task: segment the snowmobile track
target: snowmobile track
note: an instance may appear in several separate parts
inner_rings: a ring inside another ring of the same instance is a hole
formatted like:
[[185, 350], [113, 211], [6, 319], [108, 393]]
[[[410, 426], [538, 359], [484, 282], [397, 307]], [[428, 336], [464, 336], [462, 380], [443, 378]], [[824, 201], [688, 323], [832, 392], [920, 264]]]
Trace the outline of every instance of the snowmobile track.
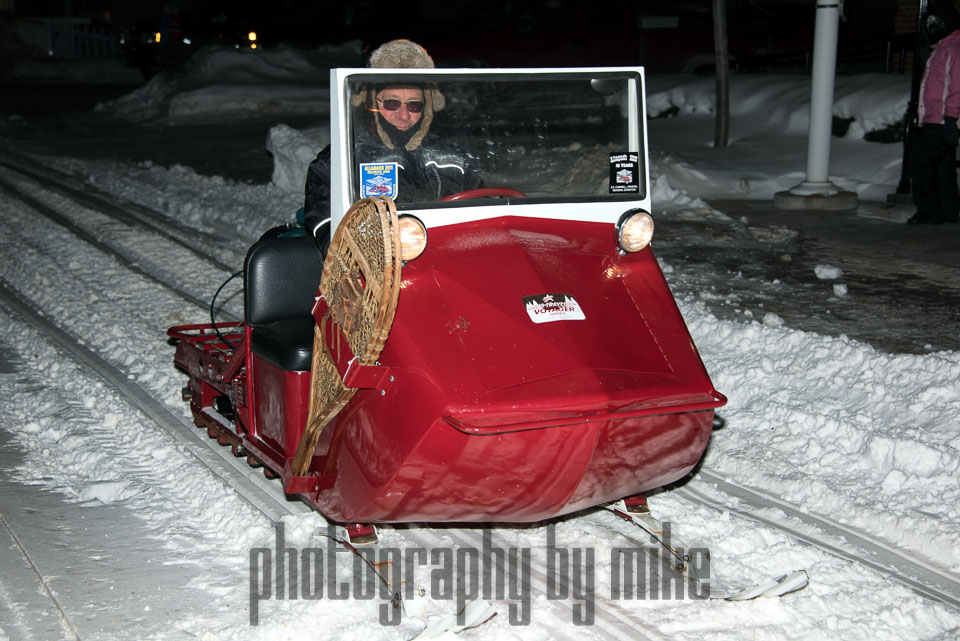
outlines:
[[779, 499], [724, 479], [708, 469], [702, 468], [696, 473], [700, 479], [712, 485], [724, 496], [723, 500], [711, 497], [698, 490], [686, 486], [672, 489], [679, 495], [695, 503], [736, 514], [776, 529], [834, 555], [867, 567], [903, 584], [924, 596], [960, 609], [960, 578], [864, 532], [836, 522], [826, 517], [803, 511]]
[[158, 284], [171, 291], [186, 301], [201, 308], [209, 307], [209, 302], [183, 290], [177, 285], [167, 281], [141, 266], [138, 257], [128, 255], [128, 253], [98, 238], [72, 221], [68, 218], [51, 207], [28, 194], [23, 190], [0, 177], [0, 189], [24, 203], [57, 224], [67, 229], [78, 237], [115, 258], [130, 270]]
[[[17, 173], [81, 205], [98, 211], [120, 222], [127, 223], [134, 222], [184, 248], [198, 257], [229, 273], [236, 270], [237, 266], [228, 264], [210, 255], [207, 248], [222, 244], [221, 240], [213, 234], [186, 226], [160, 212], [129, 201], [119, 201], [117, 197], [84, 183], [77, 177], [40, 163], [21, 154], [13, 153], [6, 159], [0, 159], [0, 166]], [[156, 218], [164, 221], [162, 226], [155, 223]], [[189, 243], [186, 239], [196, 239], [197, 243]], [[82, 183], [74, 187], [70, 183]]]
[[220, 448], [200, 436], [202, 432], [185, 417], [177, 416], [138, 385], [127, 378], [127, 374], [104, 359], [29, 305], [4, 279], [0, 278], [0, 304], [30, 323], [116, 390], [144, 415], [146, 419], [155, 422], [171, 435], [202, 464], [234, 490], [253, 507], [274, 521], [286, 514], [295, 514], [310, 510], [299, 502], [287, 501], [282, 493], [278, 496], [275, 486], [269, 486], [258, 470], [250, 469], [243, 460], [233, 457], [228, 448]]

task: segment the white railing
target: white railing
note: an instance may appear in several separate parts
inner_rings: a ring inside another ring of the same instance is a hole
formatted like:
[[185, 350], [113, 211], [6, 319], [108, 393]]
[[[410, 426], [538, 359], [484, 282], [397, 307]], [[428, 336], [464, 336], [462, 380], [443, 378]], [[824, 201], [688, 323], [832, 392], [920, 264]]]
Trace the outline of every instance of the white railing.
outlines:
[[114, 56], [118, 55], [118, 47], [117, 40], [110, 27], [91, 23], [90, 19], [64, 18], [47, 18], [42, 20], [47, 23], [49, 38], [47, 50], [52, 57], [67, 58], [93, 58]]

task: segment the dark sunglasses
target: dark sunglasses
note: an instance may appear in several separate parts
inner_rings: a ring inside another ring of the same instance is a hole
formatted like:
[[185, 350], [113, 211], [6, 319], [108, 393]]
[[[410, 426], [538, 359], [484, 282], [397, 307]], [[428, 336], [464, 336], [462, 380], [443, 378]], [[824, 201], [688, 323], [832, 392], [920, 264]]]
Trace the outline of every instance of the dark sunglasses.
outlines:
[[411, 101], [404, 103], [397, 99], [376, 99], [381, 103], [383, 108], [387, 111], [398, 111], [402, 105], [406, 105], [407, 111], [410, 113], [421, 113], [425, 104], [421, 101]]

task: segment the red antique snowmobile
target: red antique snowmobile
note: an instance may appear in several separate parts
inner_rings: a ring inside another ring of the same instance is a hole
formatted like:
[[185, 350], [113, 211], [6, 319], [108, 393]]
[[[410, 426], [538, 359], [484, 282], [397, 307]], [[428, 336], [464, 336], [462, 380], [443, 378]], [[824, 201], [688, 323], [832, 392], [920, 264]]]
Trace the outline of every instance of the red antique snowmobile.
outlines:
[[[302, 498], [332, 520], [348, 524], [387, 522], [532, 522], [643, 493], [681, 478], [700, 460], [710, 435], [715, 410], [726, 401], [713, 387], [649, 245], [652, 231], [643, 99], [643, 72], [639, 69], [434, 70], [336, 69], [331, 72], [332, 242], [323, 263], [312, 238], [265, 238], [249, 249], [244, 266], [244, 322], [178, 326], [167, 332], [178, 341], [175, 364], [190, 376], [185, 392], [196, 424], [282, 479], [285, 492]], [[510, 185], [452, 195], [437, 201], [405, 201], [394, 161], [359, 162], [355, 95], [389, 83], [422, 87], [436, 97], [431, 133], [458, 147], [488, 185]]]

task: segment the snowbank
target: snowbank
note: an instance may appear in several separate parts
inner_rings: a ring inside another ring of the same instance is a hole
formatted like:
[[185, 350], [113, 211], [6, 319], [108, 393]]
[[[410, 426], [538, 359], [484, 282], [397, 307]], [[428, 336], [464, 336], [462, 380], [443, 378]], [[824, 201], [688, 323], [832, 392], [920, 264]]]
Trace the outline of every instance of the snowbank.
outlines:
[[[766, 199], [805, 180], [810, 78], [798, 75], [734, 75], [731, 79], [730, 145], [724, 149], [712, 149], [716, 83], [711, 75], [668, 74], [648, 76], [646, 111], [650, 119], [651, 182], [657, 214], [695, 211], [712, 216], [705, 199], [728, 198]], [[219, 48], [202, 49], [178, 74], [162, 73], [132, 93], [98, 106], [99, 111], [135, 120], [313, 115], [322, 123], [328, 112], [328, 70], [333, 66], [355, 66], [360, 64], [359, 42], [309, 51], [280, 47], [252, 53]], [[836, 77], [834, 115], [847, 125], [844, 135], [833, 139], [831, 180], [840, 187], [857, 192], [861, 199], [883, 201], [899, 180], [903, 145], [865, 142], [865, 134], [897, 127], [903, 119], [909, 97], [909, 77], [900, 75], [864, 74]], [[297, 192], [304, 166], [329, 139], [315, 131], [298, 136], [287, 130], [279, 130], [265, 143], [275, 158], [274, 185]]]

